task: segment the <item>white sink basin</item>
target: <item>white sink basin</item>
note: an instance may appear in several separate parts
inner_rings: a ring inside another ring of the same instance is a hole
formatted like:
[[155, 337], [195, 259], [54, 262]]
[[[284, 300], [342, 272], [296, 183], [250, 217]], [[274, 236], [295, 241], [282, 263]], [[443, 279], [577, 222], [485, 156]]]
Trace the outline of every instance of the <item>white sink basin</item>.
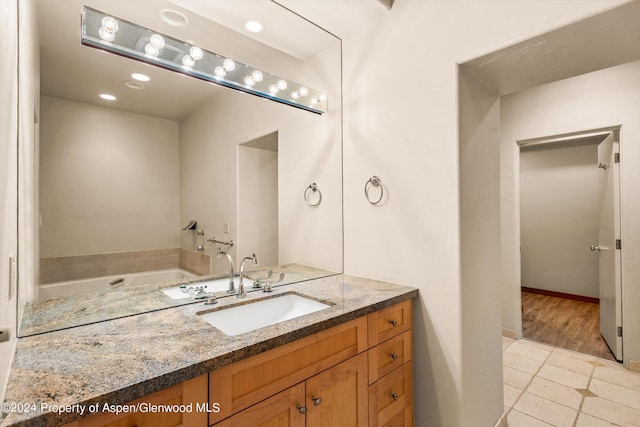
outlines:
[[[220, 279], [209, 281], [186, 284], [184, 289], [179, 286], [163, 289], [162, 292], [173, 299], [180, 299], [193, 298], [197, 292], [201, 290], [206, 293], [213, 292], [227, 291], [229, 287], [229, 277]], [[243, 281], [246, 290], [252, 287], [254, 281], [245, 277]], [[234, 279], [235, 289], [237, 290], [239, 282], [239, 278], [237, 275]]]
[[322, 310], [332, 306], [295, 294], [283, 294], [275, 297], [259, 300], [254, 302], [206, 312], [197, 313], [201, 318], [227, 335], [237, 335]]

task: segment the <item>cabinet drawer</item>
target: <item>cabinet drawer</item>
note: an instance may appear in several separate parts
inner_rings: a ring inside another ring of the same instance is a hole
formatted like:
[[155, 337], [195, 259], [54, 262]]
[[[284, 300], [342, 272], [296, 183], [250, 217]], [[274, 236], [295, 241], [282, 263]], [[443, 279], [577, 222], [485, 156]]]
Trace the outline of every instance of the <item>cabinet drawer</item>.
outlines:
[[412, 319], [412, 300], [407, 300], [368, 315], [368, 346], [372, 347], [394, 336], [411, 329]]
[[412, 356], [412, 331], [408, 330], [401, 334], [379, 344], [368, 351], [369, 373], [369, 384], [372, 384], [380, 378], [401, 366], [406, 362], [411, 360]]
[[367, 349], [367, 317], [357, 319], [273, 349], [260, 354], [213, 371], [209, 374], [209, 397], [211, 404], [218, 403], [221, 412], [209, 414], [209, 423], [213, 424], [233, 414], [308, 378]]
[[396, 418], [400, 412], [404, 412], [405, 408], [413, 406], [413, 379], [412, 362], [407, 362], [402, 366], [397, 368], [393, 371], [380, 379], [369, 387], [369, 422], [371, 427], [385, 426], [393, 420], [396, 422], [400, 418]]
[[411, 405], [406, 407], [387, 422], [379, 427], [414, 427], [414, 422], [413, 405]]

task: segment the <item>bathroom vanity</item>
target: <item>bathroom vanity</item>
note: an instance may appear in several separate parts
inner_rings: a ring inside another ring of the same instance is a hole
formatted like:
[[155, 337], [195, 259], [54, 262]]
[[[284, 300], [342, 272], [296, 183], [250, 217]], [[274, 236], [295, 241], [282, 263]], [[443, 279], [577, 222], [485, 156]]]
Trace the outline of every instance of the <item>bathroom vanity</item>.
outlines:
[[[204, 306], [202, 302], [20, 339], [18, 345], [6, 397], [7, 402], [36, 403], [36, 412], [10, 413], [1, 425], [135, 426], [247, 426], [252, 425], [315, 426], [338, 425], [369, 426], [413, 426], [412, 339], [412, 299], [417, 296], [417, 289], [344, 275], [337, 275], [275, 288], [273, 294], [253, 293], [241, 301], [234, 297], [220, 298], [216, 306]], [[226, 335], [201, 319], [202, 312], [230, 309], [238, 305], [253, 304], [265, 298], [279, 298], [283, 294], [294, 294], [320, 301], [330, 307], [303, 316], [236, 335]], [[69, 411], [60, 413], [56, 405], [68, 405]]]

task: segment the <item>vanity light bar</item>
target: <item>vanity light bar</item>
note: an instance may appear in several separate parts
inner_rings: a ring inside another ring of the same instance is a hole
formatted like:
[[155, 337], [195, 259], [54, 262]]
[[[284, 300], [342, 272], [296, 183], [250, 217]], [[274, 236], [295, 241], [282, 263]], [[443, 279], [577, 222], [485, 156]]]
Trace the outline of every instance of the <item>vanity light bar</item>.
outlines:
[[300, 84], [205, 50], [201, 48], [150, 30], [122, 19], [111, 16], [83, 5], [82, 12], [82, 30], [81, 43], [87, 46], [110, 52], [115, 54], [197, 78], [213, 83], [303, 109], [318, 114], [327, 112], [327, 97], [324, 93]]

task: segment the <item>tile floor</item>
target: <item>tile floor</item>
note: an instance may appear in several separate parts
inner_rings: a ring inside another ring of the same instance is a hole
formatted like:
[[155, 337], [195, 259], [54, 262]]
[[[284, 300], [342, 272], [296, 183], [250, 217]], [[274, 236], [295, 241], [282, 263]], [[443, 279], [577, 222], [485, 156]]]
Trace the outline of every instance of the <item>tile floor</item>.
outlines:
[[503, 337], [504, 400], [509, 427], [544, 427], [548, 426], [569, 427], [640, 427], [640, 374], [628, 371], [622, 365], [592, 356], [524, 339], [516, 341], [512, 339]]

